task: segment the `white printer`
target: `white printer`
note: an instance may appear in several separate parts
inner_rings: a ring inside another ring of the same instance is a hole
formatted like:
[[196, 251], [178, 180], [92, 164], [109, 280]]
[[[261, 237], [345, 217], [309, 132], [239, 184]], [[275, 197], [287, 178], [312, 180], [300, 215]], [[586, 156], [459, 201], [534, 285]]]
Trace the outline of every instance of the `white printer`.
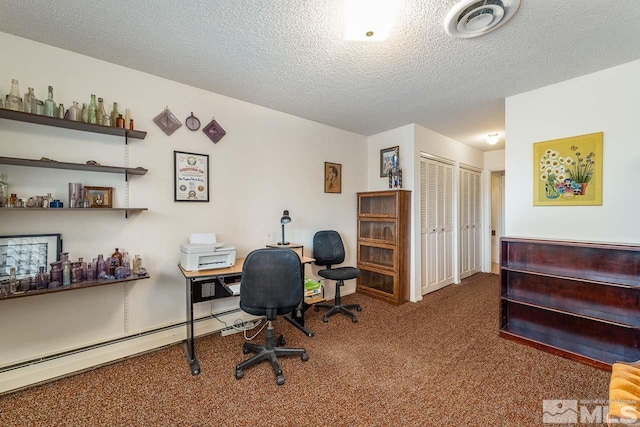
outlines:
[[189, 244], [181, 244], [180, 264], [185, 271], [194, 271], [221, 268], [229, 267], [235, 265], [236, 255], [236, 251], [235, 247], [227, 246], [223, 243], [217, 243], [215, 233], [199, 233], [190, 235]]

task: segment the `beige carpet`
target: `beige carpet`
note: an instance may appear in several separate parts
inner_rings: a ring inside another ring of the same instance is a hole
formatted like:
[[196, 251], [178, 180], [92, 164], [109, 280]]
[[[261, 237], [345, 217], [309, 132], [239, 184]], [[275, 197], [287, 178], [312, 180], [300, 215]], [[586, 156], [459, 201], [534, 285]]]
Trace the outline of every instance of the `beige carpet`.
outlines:
[[[235, 364], [249, 356], [242, 355], [242, 334], [203, 337], [196, 341], [196, 352], [203, 373], [191, 376], [181, 345], [177, 345], [44, 385], [0, 397], [0, 426], [381, 426], [542, 426], [542, 399], [607, 400], [609, 373], [499, 338], [498, 334], [499, 298], [498, 275], [478, 274], [464, 281], [428, 295], [419, 303], [407, 303], [397, 307], [357, 294], [345, 297], [345, 302], [359, 302], [363, 309], [355, 325], [348, 316], [336, 315], [325, 325], [320, 314], [310, 310], [306, 313], [307, 324], [316, 334], [310, 339], [283, 319], [276, 322], [276, 333], [284, 333], [289, 346], [304, 346], [309, 354], [309, 362], [301, 362], [300, 357], [282, 358], [281, 363], [286, 381], [285, 385], [277, 387], [271, 366], [266, 362], [246, 370], [244, 379], [235, 380]], [[264, 331], [256, 340], [263, 343]]]

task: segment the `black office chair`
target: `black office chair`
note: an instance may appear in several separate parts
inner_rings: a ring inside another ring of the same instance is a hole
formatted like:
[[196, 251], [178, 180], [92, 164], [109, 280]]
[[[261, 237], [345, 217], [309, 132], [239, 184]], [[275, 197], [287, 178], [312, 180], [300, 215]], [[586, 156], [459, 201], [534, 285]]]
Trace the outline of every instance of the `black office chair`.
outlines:
[[340, 287], [344, 285], [344, 280], [354, 279], [360, 276], [360, 270], [353, 267], [344, 267], [332, 268], [332, 266], [344, 262], [345, 256], [344, 246], [341, 237], [336, 231], [330, 230], [318, 231], [314, 236], [313, 241], [313, 256], [317, 265], [326, 266], [327, 268], [317, 272], [321, 277], [337, 281], [335, 289], [335, 297], [334, 304], [314, 304], [314, 310], [317, 311], [321, 307], [330, 309], [324, 313], [323, 321], [328, 323], [328, 317], [339, 312], [351, 316], [353, 323], [358, 321], [357, 317], [350, 309], [354, 308], [358, 311], [362, 310], [360, 304], [349, 304], [343, 305], [341, 302]]
[[257, 354], [242, 362], [236, 366], [236, 380], [244, 377], [244, 369], [267, 359], [270, 361], [277, 378], [277, 385], [283, 385], [285, 381], [277, 356], [300, 355], [303, 362], [308, 360], [308, 355], [304, 348], [285, 348], [278, 345], [284, 345], [284, 340], [282, 336], [276, 340], [272, 323], [276, 316], [289, 313], [297, 308], [303, 296], [303, 280], [300, 259], [293, 250], [281, 248], [267, 248], [256, 250], [250, 253], [244, 261], [240, 292], [240, 308], [249, 314], [266, 316], [267, 320], [266, 343], [262, 346], [245, 342], [243, 346], [243, 354], [253, 352]]

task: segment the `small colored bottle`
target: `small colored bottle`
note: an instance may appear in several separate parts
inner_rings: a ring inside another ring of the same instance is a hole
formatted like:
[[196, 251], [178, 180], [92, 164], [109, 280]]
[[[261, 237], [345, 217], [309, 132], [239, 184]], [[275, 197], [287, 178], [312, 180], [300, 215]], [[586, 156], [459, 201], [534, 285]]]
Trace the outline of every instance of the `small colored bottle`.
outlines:
[[113, 104], [113, 109], [111, 113], [110, 120], [111, 125], [112, 127], [116, 127], [116, 121], [119, 115], [118, 108], [118, 104], [119, 103], [115, 102]]
[[16, 207], [17, 203], [17, 194], [15, 193], [11, 193], [9, 200], [8, 208], [9, 207]]
[[96, 101], [96, 96], [95, 94], [91, 94], [91, 100], [88, 109], [88, 122], [92, 124], [98, 124], [97, 120], [98, 108]]
[[125, 120], [122, 115], [120, 113], [116, 119], [116, 127], [125, 129]]
[[56, 117], [57, 115], [57, 109], [56, 104], [53, 98], [53, 88], [52, 86], [48, 86], [48, 98], [44, 103], [44, 115], [47, 116], [52, 117]]
[[120, 252], [119, 252], [118, 248], [115, 248], [115, 252], [111, 255], [112, 259], [115, 259], [117, 264], [116, 266], [121, 266], [122, 264], [123, 258], [123, 254]]
[[65, 263], [67, 264], [64, 264], [62, 275], [63, 279], [62, 284], [64, 286], [69, 286], [71, 283], [71, 272], [70, 263]]

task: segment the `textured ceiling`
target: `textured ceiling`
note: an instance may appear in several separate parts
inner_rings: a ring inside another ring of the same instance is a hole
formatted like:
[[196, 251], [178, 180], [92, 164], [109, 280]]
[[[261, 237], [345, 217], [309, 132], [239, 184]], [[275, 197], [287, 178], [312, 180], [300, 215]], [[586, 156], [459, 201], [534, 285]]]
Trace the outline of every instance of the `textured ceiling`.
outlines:
[[504, 148], [504, 138], [493, 148], [484, 143], [484, 135], [497, 131], [504, 135], [504, 98], [640, 58], [640, 0], [523, 0], [514, 18], [493, 33], [474, 39], [454, 39], [445, 34], [442, 23], [455, 0], [405, 0], [391, 35], [384, 43], [343, 42], [343, 0], [52, 0], [46, 1], [0, 0], [0, 31], [6, 32], [267, 107], [367, 136], [414, 122], [482, 150]]

